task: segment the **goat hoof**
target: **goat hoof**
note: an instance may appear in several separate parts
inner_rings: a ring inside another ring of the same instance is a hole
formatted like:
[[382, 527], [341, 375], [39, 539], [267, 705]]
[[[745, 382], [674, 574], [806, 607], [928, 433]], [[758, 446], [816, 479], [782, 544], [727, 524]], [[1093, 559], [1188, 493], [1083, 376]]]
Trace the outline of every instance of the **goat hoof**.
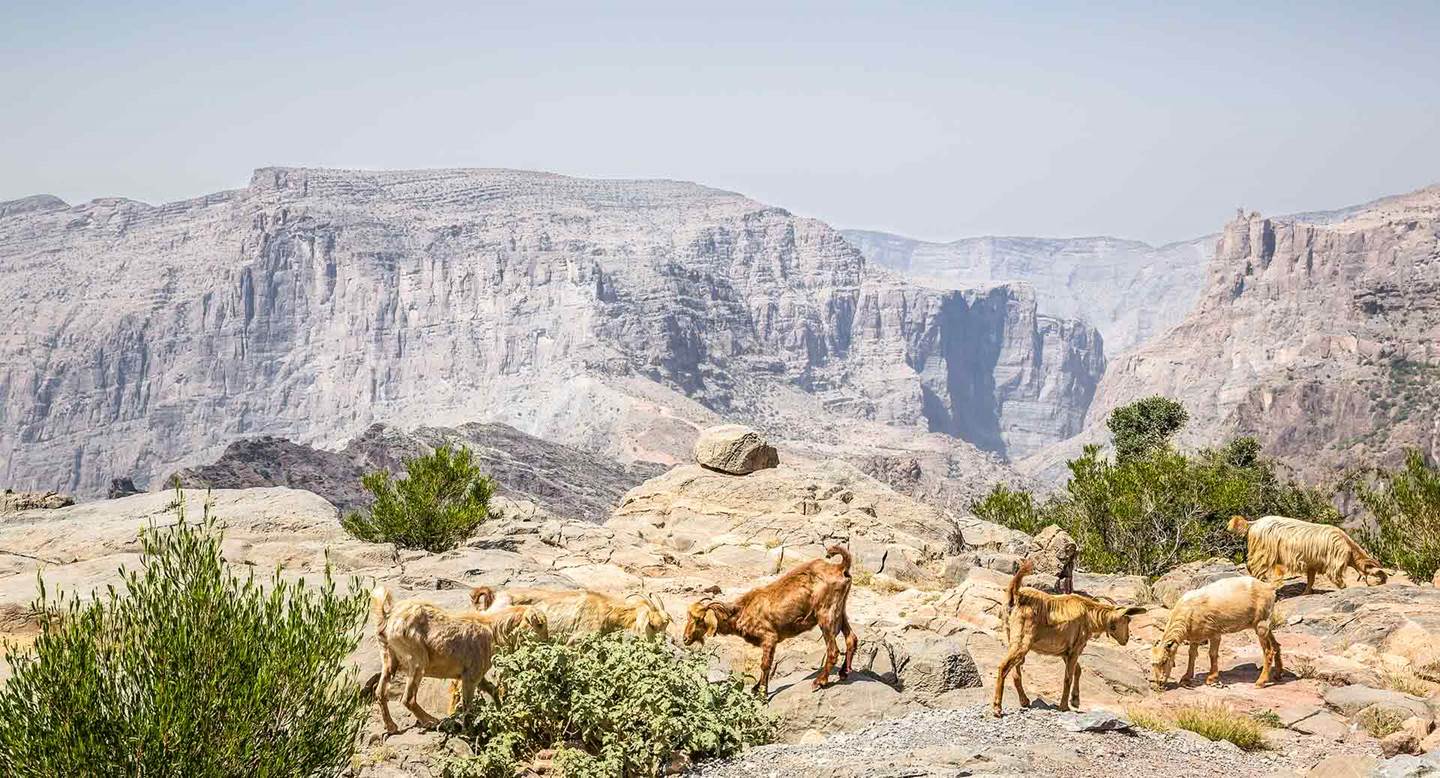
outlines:
[[1018, 701], [1020, 707], [1028, 707], [1032, 704], [1030, 698], [1026, 697], [1021, 697]]
[[992, 714], [994, 718], [1002, 718], [1002, 713], [1001, 708], [997, 706], [992, 708]]

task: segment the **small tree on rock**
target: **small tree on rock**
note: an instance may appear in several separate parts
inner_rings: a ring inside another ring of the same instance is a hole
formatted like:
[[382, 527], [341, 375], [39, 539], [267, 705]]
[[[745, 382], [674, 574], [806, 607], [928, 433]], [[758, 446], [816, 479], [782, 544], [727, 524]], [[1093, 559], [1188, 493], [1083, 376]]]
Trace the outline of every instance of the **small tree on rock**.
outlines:
[[482, 473], [468, 448], [442, 446], [429, 454], [405, 460], [406, 476], [396, 480], [384, 471], [372, 472], [361, 480], [376, 499], [368, 515], [358, 512], [351, 513], [342, 520], [343, 527], [357, 538], [370, 542], [388, 542], [404, 548], [421, 549], [436, 553], [451, 549], [473, 533], [490, 515], [489, 504], [495, 489], [494, 482]]
[[1188, 413], [1180, 402], [1161, 396], [1151, 396], [1116, 409], [1110, 415], [1107, 425], [1113, 436], [1117, 462], [1125, 462], [1144, 455], [1169, 443], [1170, 439], [1188, 422]]

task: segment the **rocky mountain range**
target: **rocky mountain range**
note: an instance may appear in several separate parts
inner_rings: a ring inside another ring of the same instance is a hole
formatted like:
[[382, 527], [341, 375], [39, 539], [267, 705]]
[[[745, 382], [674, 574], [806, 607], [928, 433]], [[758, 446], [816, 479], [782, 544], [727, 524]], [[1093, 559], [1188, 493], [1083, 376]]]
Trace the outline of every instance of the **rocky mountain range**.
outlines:
[[246, 188], [158, 206], [113, 197], [73, 206], [43, 195], [0, 205], [0, 383], [0, 482], [97, 496], [114, 476], [132, 476], [143, 485], [186, 466], [212, 461], [235, 439], [268, 435], [332, 449], [377, 421], [407, 429], [490, 421], [615, 459], [671, 463], [692, 444], [697, 428], [725, 418], [744, 421], [824, 457], [837, 450], [881, 473], [900, 471], [920, 492], [964, 474], [981, 483], [1007, 475], [1000, 463], [1076, 433], [1105, 364], [1100, 335], [1087, 324], [1037, 314], [1034, 294], [1020, 287], [941, 291], [914, 284], [869, 263], [833, 228], [733, 193], [672, 181], [602, 181], [506, 170], [358, 171], [270, 168], [258, 170]]
[[1117, 355], [1176, 325], [1197, 299], [1204, 285], [1205, 269], [1217, 236], [1211, 235], [1157, 247], [1142, 242], [1111, 237], [1049, 238], [1017, 237], [976, 237], [941, 243], [923, 241], [883, 232], [846, 229], [842, 234], [871, 261], [922, 283], [950, 289], [962, 289], [989, 284], [1022, 282], [1034, 287], [1040, 310], [1046, 315], [1081, 319], [1095, 325], [1103, 335], [1108, 353]]
[[1440, 187], [1429, 188], [1339, 211], [1275, 218], [1241, 213], [1223, 230], [1200, 302], [1177, 327], [1112, 361], [1089, 413], [1087, 433], [1035, 456], [1024, 464], [1034, 473], [1052, 472], [1083, 443], [1101, 439], [1104, 417], [1115, 407], [1147, 395], [1162, 394], [1184, 401], [1192, 417], [1180, 441], [1191, 446], [1214, 444], [1239, 433], [1256, 435], [1265, 448], [1313, 480], [1332, 478], [1346, 467], [1370, 463], [1395, 464], [1405, 447], [1419, 447], [1433, 456], [1440, 452]]

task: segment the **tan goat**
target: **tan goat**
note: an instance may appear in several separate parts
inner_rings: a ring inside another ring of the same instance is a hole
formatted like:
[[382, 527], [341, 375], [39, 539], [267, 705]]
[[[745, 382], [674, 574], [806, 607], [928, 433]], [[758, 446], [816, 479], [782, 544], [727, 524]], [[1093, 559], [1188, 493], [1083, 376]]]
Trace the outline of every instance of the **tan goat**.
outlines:
[[381, 585], [371, 591], [372, 607], [376, 617], [376, 632], [382, 648], [382, 666], [376, 694], [386, 730], [392, 733], [398, 731], [388, 707], [388, 686], [391, 675], [397, 670], [402, 670], [408, 675], [403, 701], [422, 727], [433, 727], [439, 722], [419, 705], [416, 698], [421, 681], [426, 677], [460, 679], [462, 703], [468, 706], [477, 687], [486, 689], [493, 697], [494, 692], [484, 680], [499, 642], [499, 634], [504, 623], [521, 623], [543, 634], [545, 624], [540, 614], [533, 612], [448, 612], [429, 603], [411, 600], [395, 605], [391, 593]]
[[851, 586], [851, 556], [845, 548], [835, 545], [827, 548], [827, 556], [840, 556], [838, 564], [819, 558], [796, 567], [769, 584], [750, 590], [732, 604], [703, 599], [690, 605], [683, 637], [685, 645], [700, 643], [716, 634], [737, 636], [762, 649], [761, 674], [754, 689], [767, 697], [776, 646], [781, 642], [818, 626], [826, 645], [826, 655], [813, 686], [816, 690], [826, 684], [838, 658], [837, 633], [846, 636], [846, 659], [838, 672], [841, 679], [848, 675], [859, 641], [848, 620], [846, 607]]
[[1339, 590], [1347, 587], [1344, 578], [1345, 569], [1354, 567], [1369, 585], [1383, 585], [1387, 580], [1386, 574], [1379, 564], [1339, 527], [1315, 523], [1279, 516], [1267, 516], [1250, 523], [1243, 516], [1233, 516], [1229, 523], [1229, 531], [1247, 537], [1247, 568], [1252, 576], [1273, 582], [1281, 581], [1288, 572], [1306, 576], [1305, 594], [1312, 594], [1316, 575], [1324, 573]]
[[[488, 609], [492, 611], [511, 605], [523, 605], [531, 607], [544, 616], [551, 636], [559, 639], [572, 640], [579, 636], [592, 633], [629, 632], [639, 637], [650, 638], [665, 633], [671, 622], [670, 615], [654, 595], [644, 594], [631, 595], [623, 601], [602, 593], [590, 590], [559, 590], [516, 588], [506, 589], [495, 595]], [[472, 598], [478, 607], [481, 600], [472, 592]]]
[[1183, 687], [1192, 685], [1199, 645], [1208, 642], [1210, 667], [1205, 683], [1219, 685], [1218, 660], [1221, 636], [1247, 630], [1255, 631], [1263, 653], [1262, 668], [1255, 685], [1261, 688], [1284, 672], [1280, 647], [1272, 632], [1271, 623], [1276, 596], [1274, 587], [1253, 577], [1241, 576], [1219, 580], [1184, 594], [1172, 610], [1161, 638], [1152, 648], [1152, 689], [1162, 692], [1174, 666], [1178, 645], [1189, 644], [1188, 668], [1180, 682]]
[[1007, 593], [1007, 612], [1005, 623], [1008, 653], [1000, 665], [994, 691], [992, 711], [997, 718], [1001, 715], [1004, 684], [1007, 675], [1013, 670], [1015, 688], [1021, 706], [1029, 706], [1030, 700], [1023, 687], [1023, 665], [1027, 654], [1032, 651], [1063, 658], [1065, 663], [1064, 679], [1058, 707], [1064, 712], [1079, 706], [1080, 667], [1079, 658], [1090, 638], [1108, 634], [1122, 647], [1128, 642], [1130, 618], [1145, 612], [1143, 607], [1125, 607], [1107, 603], [1079, 594], [1053, 595], [1022, 585], [1023, 580], [1033, 569], [1033, 564], [1027, 559], [1012, 578]]

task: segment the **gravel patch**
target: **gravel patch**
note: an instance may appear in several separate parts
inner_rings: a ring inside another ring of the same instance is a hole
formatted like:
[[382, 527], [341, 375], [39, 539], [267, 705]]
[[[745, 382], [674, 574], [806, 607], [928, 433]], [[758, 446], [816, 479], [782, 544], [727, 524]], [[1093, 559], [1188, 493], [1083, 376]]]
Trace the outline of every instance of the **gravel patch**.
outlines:
[[921, 776], [1093, 776], [1097, 778], [1156, 778], [1167, 775], [1236, 777], [1302, 774], [1321, 759], [1346, 747], [1314, 737], [1296, 738], [1293, 733], [1271, 732], [1274, 749], [1247, 753], [1226, 742], [1212, 742], [1186, 732], [1159, 733], [1137, 728], [1129, 732], [1070, 732], [1062, 727], [1059, 713], [1025, 709], [1010, 711], [1001, 719], [993, 718], [984, 704], [959, 709], [922, 711], [808, 744], [762, 746], [727, 760], [719, 760], [698, 766], [690, 775], [712, 778], [787, 776], [875, 776], [883, 778], [909, 778]]

